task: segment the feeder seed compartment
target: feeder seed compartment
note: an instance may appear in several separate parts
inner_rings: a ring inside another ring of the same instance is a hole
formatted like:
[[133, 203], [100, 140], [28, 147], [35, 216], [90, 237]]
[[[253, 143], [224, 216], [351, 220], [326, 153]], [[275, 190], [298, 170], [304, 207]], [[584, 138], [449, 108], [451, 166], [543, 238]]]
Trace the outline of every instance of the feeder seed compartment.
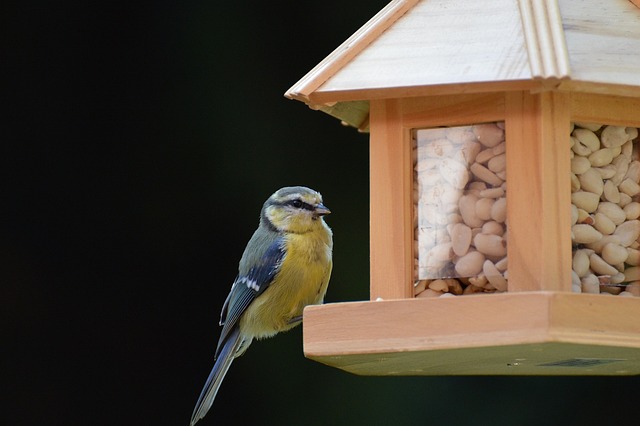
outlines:
[[465, 126], [413, 130], [414, 158], [415, 241], [414, 247], [415, 265], [415, 276], [414, 293], [416, 297], [436, 297], [444, 294], [457, 295], [485, 292], [503, 292], [507, 290], [507, 252], [506, 145], [503, 121]]
[[605, 293], [624, 296], [640, 296], [640, 219], [640, 164], [638, 153], [638, 128], [577, 122], [572, 124], [571, 143], [572, 256], [572, 290], [578, 293]]

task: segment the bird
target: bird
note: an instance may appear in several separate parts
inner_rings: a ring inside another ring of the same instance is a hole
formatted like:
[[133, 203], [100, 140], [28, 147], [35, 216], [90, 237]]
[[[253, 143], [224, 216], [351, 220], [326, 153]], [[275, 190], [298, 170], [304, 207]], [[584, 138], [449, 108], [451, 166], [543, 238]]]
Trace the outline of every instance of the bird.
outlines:
[[265, 201], [260, 212], [259, 225], [247, 244], [239, 263], [238, 274], [223, 305], [220, 320], [222, 328], [214, 358], [214, 364], [195, 406], [190, 422], [192, 426], [206, 415], [213, 403], [219, 388], [233, 360], [244, 354], [253, 340], [271, 337], [280, 332], [289, 330], [302, 322], [302, 313], [305, 306], [323, 303], [332, 270], [333, 235], [331, 230], [324, 220], [324, 216], [332, 213], [324, 204], [320, 193], [305, 186], [293, 186], [280, 188]]

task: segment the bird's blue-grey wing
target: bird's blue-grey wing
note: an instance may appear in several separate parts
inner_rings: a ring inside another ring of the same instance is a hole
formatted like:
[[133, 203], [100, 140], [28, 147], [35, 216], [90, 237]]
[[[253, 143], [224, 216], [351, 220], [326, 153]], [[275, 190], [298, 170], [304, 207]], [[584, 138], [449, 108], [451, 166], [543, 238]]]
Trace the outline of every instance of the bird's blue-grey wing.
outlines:
[[216, 353], [216, 357], [231, 331], [237, 324], [240, 318], [252, 301], [265, 291], [272, 282], [279, 270], [285, 254], [284, 242], [282, 238], [278, 238], [269, 244], [264, 252], [247, 271], [240, 273], [235, 280], [231, 290], [223, 306], [220, 323], [223, 327], [220, 337]]

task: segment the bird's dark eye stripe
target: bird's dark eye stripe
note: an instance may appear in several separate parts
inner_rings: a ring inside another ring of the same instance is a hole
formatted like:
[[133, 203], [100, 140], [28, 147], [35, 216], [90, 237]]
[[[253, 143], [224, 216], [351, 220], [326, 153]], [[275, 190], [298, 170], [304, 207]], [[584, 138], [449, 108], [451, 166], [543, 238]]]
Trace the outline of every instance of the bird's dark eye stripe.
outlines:
[[291, 206], [295, 208], [305, 209], [306, 210], [312, 211], [315, 209], [312, 205], [305, 202], [299, 199], [294, 199], [285, 202], [283, 204]]

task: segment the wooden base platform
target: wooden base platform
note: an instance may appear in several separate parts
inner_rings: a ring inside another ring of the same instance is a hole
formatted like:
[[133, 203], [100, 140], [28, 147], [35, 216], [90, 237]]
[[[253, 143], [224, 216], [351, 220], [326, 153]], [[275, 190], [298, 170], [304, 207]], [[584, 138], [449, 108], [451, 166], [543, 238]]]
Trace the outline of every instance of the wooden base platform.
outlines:
[[306, 307], [304, 313], [303, 328], [305, 357], [359, 375], [640, 375], [640, 298], [551, 292], [517, 292], [512, 293], [461, 296], [430, 299], [413, 299], [340, 303]]

